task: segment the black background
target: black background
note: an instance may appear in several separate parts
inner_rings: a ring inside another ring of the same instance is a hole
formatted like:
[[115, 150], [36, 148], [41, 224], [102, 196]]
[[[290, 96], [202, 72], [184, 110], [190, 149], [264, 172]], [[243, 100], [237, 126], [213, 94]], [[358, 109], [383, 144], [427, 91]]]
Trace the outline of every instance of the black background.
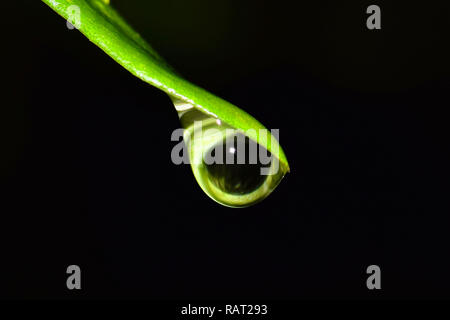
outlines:
[[[67, 30], [65, 21], [40, 1], [21, 1], [2, 6], [2, 102], [0, 112], [1, 165], [0, 216], [1, 221], [0, 296], [6, 298], [137, 298], [167, 299], [220, 298], [288, 299], [311, 298], [450, 298], [448, 191], [448, 116], [450, 80], [449, 20], [450, 5], [444, 1], [256, 1], [196, 0], [112, 1], [113, 5], [184, 77], [246, 110], [269, 128], [280, 128], [280, 140], [292, 169], [272, 195], [254, 207], [233, 210], [214, 203], [199, 188], [188, 166], [175, 166], [170, 158], [172, 131], [180, 126], [168, 96], [131, 75], [75, 30]], [[82, 268], [82, 290], [77, 292], [66, 290], [66, 268], [73, 263]], [[366, 267], [374, 263], [382, 267], [382, 291], [366, 290]], [[382, 31], [366, 29], [366, 7], [377, 3], [382, 9]]]

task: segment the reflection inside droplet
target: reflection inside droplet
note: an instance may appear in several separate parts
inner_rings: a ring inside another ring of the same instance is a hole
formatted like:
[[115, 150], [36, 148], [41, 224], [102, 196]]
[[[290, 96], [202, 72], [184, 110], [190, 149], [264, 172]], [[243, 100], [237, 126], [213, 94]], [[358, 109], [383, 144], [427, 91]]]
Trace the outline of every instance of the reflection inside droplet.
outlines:
[[[254, 191], [263, 184], [267, 177], [261, 174], [261, 168], [268, 168], [271, 164], [265, 165], [261, 164], [259, 160], [254, 163], [250, 163], [250, 144], [257, 144], [246, 137], [231, 136], [218, 143], [211, 152], [215, 155], [215, 149], [222, 148], [222, 163], [205, 164], [206, 169], [210, 175], [209, 179], [216, 187], [231, 194], [242, 195], [250, 193]], [[238, 154], [237, 150], [244, 152], [244, 163], [238, 163]], [[237, 146], [242, 140], [243, 146]], [[230, 143], [234, 145], [229, 147]]]

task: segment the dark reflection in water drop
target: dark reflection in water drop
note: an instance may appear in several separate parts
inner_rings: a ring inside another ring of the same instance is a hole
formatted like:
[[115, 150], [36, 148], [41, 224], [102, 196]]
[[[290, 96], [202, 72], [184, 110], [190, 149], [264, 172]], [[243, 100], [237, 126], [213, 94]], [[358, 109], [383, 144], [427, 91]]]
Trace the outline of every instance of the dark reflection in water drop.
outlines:
[[[259, 158], [255, 142], [251, 141], [248, 137], [240, 136], [239, 138], [235, 136], [231, 139], [222, 141], [221, 145], [213, 147], [210, 153], [212, 157], [215, 157], [217, 148], [222, 148], [221, 158], [223, 158], [222, 163], [204, 164], [209, 174], [209, 179], [216, 187], [225, 192], [236, 195], [242, 195], [250, 193], [258, 189], [268, 177], [261, 174], [261, 168], [270, 168], [270, 163], [266, 165], [262, 164]], [[253, 161], [250, 161], [250, 152], [253, 152]], [[242, 159], [244, 163], [238, 163], [238, 156]], [[270, 157], [270, 152], [266, 151], [268, 157]], [[243, 151], [245, 154], [238, 154]], [[253, 144], [252, 149], [250, 144]], [[229, 162], [232, 158], [232, 163]]]

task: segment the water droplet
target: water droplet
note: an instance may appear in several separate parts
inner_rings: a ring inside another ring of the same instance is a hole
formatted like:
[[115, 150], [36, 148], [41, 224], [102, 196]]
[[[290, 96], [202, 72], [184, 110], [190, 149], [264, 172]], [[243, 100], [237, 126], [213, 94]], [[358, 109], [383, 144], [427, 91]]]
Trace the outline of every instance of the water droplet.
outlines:
[[201, 187], [207, 195], [220, 204], [231, 207], [246, 207], [261, 201], [273, 191], [287, 172], [283, 164], [267, 150], [242, 132], [230, 126], [220, 119], [202, 112], [193, 106], [180, 100], [174, 100], [175, 107], [178, 112], [184, 132], [184, 141], [188, 150], [190, 163], [195, 177]]

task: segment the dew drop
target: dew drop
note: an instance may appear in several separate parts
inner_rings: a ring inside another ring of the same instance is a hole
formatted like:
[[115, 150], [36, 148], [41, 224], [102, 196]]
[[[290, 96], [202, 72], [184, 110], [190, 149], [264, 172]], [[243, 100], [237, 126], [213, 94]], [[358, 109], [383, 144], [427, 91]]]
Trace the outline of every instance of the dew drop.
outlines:
[[231, 207], [245, 207], [261, 201], [273, 191], [287, 172], [286, 168], [267, 150], [256, 142], [223, 121], [199, 110], [192, 105], [179, 100], [173, 100], [179, 116], [184, 132], [184, 141], [188, 149], [190, 164], [197, 182], [207, 195], [220, 204]]

